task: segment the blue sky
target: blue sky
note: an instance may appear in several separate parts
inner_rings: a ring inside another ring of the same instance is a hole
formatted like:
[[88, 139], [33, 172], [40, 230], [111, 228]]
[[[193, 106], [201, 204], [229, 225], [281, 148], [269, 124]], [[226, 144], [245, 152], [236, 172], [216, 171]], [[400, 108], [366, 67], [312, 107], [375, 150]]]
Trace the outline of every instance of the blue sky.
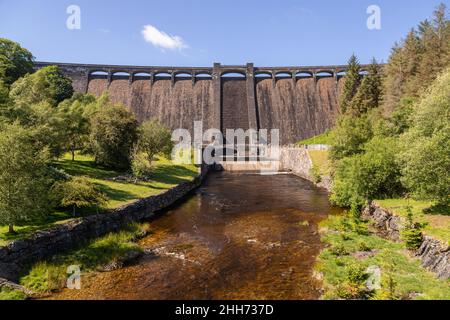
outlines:
[[[143, 65], [210, 66], [214, 61], [226, 64], [244, 64], [252, 61], [257, 66], [310, 65], [344, 64], [354, 51], [362, 63], [369, 62], [372, 57], [385, 62], [392, 46], [423, 19], [431, 17], [432, 11], [441, 1], [449, 5], [449, 0], [308, 0], [258, 0], [146, 0], [113, 1], [101, 0], [58, 0], [0, 0], [0, 36], [19, 42], [33, 53], [38, 61]], [[66, 12], [68, 5], [78, 5], [81, 10], [81, 30], [69, 30], [66, 26], [66, 21], [69, 16]], [[381, 30], [369, 30], [365, 24], [369, 16], [366, 12], [367, 7], [374, 4], [381, 8]], [[152, 26], [147, 31], [147, 42], [142, 32], [145, 26]]]

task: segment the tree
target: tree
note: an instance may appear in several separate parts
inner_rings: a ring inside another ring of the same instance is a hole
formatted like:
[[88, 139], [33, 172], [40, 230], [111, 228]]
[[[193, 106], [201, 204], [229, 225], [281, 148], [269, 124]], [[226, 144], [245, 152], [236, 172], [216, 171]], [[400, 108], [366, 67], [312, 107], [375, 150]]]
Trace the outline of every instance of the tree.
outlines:
[[48, 191], [50, 180], [47, 176], [47, 171], [48, 153], [44, 150], [37, 148], [33, 142], [33, 138], [27, 130], [16, 124], [8, 125], [4, 124], [0, 132], [0, 224], [9, 225], [9, 233], [14, 233], [14, 225], [21, 224], [42, 216], [48, 212]]
[[90, 147], [95, 157], [96, 163], [104, 166], [121, 170], [125, 170], [130, 169], [131, 155], [137, 141], [138, 135], [137, 131], [138, 124], [134, 114], [122, 105], [114, 105], [105, 99], [102, 106], [93, 116], [91, 120]]
[[370, 110], [378, 107], [381, 99], [381, 90], [382, 84], [380, 72], [378, 63], [374, 58], [371, 64], [368, 69], [368, 73], [363, 79], [359, 88], [356, 94], [352, 100], [350, 104], [351, 111], [348, 111], [355, 115], [360, 115]]
[[62, 74], [62, 73], [57, 66], [48, 66], [32, 74], [28, 74], [18, 80], [11, 86], [10, 95], [18, 108], [31, 108], [35, 104], [43, 102], [46, 102], [55, 107], [62, 101], [72, 96], [74, 92], [71, 79]]
[[72, 161], [75, 161], [75, 151], [83, 148], [86, 144], [88, 140], [90, 129], [90, 122], [86, 115], [86, 111], [87, 105], [95, 104], [95, 97], [91, 95], [85, 95], [78, 93], [72, 98], [64, 101], [58, 106], [58, 112], [61, 118], [62, 126], [64, 150], [70, 151], [72, 156]]
[[341, 115], [337, 121], [336, 126], [332, 132], [332, 141], [330, 153], [331, 159], [335, 161], [355, 154], [362, 153], [363, 151], [364, 144], [372, 138], [372, 129], [367, 114], [360, 117], [354, 117], [351, 115]]
[[164, 153], [165, 155], [169, 155], [172, 149], [171, 132], [166, 127], [156, 120], [151, 120], [143, 123], [140, 129], [140, 133], [139, 137], [138, 148], [139, 151], [145, 153], [150, 164], [150, 166], [156, 154], [160, 153]]
[[363, 205], [368, 201], [373, 199], [393, 196], [401, 192], [400, 175], [400, 169], [396, 162], [397, 146], [396, 139], [391, 137], [385, 138], [375, 137], [364, 146], [364, 153], [356, 154], [352, 156], [344, 158], [337, 162], [333, 185], [332, 193], [330, 200], [337, 205], [349, 207], [359, 207]]
[[351, 102], [356, 93], [361, 82], [360, 67], [357, 57], [353, 54], [350, 58], [348, 62], [348, 66], [345, 78], [344, 87], [342, 92], [340, 96], [340, 104], [339, 102], [341, 113], [346, 113], [349, 108]]
[[51, 189], [53, 199], [56, 201], [58, 206], [65, 207], [71, 207], [74, 216], [76, 216], [76, 210], [81, 208], [92, 207], [96, 207], [98, 212], [98, 208], [106, 204], [108, 200], [106, 196], [96, 185], [92, 183], [85, 177], [74, 177], [68, 181], [56, 182]]
[[433, 200], [437, 201], [439, 204], [448, 205], [450, 201], [449, 197], [450, 193], [450, 68], [448, 68], [432, 85], [420, 101], [415, 106], [413, 111], [411, 128], [401, 137], [402, 152], [399, 153], [399, 160], [402, 165], [402, 182], [412, 193], [415, 197]]
[[8, 87], [13, 84], [16, 80], [25, 75], [33, 72], [33, 64], [34, 58], [32, 54], [27, 50], [23, 48], [17, 43], [7, 39], [0, 38], [0, 80], [3, 80], [6, 86]]

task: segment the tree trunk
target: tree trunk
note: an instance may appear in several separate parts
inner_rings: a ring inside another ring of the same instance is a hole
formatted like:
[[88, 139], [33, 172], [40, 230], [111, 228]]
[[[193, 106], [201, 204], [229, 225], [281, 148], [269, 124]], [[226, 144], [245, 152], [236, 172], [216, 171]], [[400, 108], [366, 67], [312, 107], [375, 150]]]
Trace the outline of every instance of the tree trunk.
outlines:
[[15, 234], [14, 225], [13, 224], [9, 224], [9, 232], [8, 230], [9, 234]]
[[73, 149], [71, 150], [72, 156], [72, 161], [76, 160], [75, 159], [75, 150]]
[[76, 214], [76, 207], [74, 204], [73, 209], [73, 215], [75, 218]]

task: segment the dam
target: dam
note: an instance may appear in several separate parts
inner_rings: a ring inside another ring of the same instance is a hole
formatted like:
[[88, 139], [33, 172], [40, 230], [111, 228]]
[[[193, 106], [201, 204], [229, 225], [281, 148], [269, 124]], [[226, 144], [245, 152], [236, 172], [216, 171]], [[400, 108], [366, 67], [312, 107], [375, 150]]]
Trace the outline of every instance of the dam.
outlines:
[[[72, 79], [75, 91], [94, 94], [98, 96], [108, 91], [112, 102], [125, 104], [134, 112], [140, 122], [154, 117], [171, 129], [182, 128], [193, 131], [194, 121], [201, 121], [204, 128], [215, 128], [224, 132], [228, 129], [280, 129], [280, 144], [285, 145], [320, 134], [332, 127], [339, 112], [338, 99], [344, 81], [347, 65], [297, 67], [255, 67], [251, 62], [244, 65], [223, 65], [215, 62], [213, 67], [162, 67], [130, 66], [41, 62], [35, 62], [35, 70], [50, 65], [57, 65], [63, 73]], [[361, 72], [368, 66], [362, 65]]]

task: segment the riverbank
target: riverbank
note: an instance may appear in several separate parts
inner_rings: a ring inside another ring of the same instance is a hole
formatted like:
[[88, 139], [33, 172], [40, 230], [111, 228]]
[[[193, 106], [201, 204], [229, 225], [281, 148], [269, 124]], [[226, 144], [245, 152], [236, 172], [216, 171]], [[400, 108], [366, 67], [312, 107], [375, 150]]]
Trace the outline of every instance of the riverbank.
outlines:
[[[434, 206], [430, 202], [401, 199], [376, 200], [363, 210], [363, 222], [348, 216], [340, 217], [331, 217], [322, 222], [320, 226], [321, 239], [328, 245], [319, 256], [316, 268], [317, 276], [324, 281], [323, 299], [450, 299], [450, 245], [450, 215], [439, 212], [426, 213]], [[319, 185], [323, 181], [327, 181], [325, 188], [331, 192], [330, 166], [327, 150], [309, 150], [305, 152], [309, 158], [310, 174], [304, 177]], [[417, 251], [409, 251], [400, 240], [402, 222], [406, 217], [408, 206], [412, 210], [415, 221], [425, 224], [423, 241]], [[368, 267], [378, 268], [381, 273], [381, 289], [367, 290], [366, 282], [372, 273], [366, 271]]]
[[[169, 206], [198, 186], [206, 175], [207, 167], [202, 167], [201, 172], [194, 177], [178, 184], [174, 187], [166, 189], [157, 189], [157, 195], [144, 198], [138, 200], [114, 209], [109, 209], [98, 214], [72, 219], [66, 222], [56, 224], [48, 229], [37, 232], [26, 238], [13, 241], [0, 249], [0, 277], [14, 281], [18, 280], [19, 273], [29, 264], [46, 258], [54, 254], [69, 250], [93, 238], [97, 238], [111, 232], [117, 231], [133, 222], [149, 218], [157, 211]], [[146, 192], [155, 192], [151, 189]], [[174, 177], [169, 177], [173, 182]]]

